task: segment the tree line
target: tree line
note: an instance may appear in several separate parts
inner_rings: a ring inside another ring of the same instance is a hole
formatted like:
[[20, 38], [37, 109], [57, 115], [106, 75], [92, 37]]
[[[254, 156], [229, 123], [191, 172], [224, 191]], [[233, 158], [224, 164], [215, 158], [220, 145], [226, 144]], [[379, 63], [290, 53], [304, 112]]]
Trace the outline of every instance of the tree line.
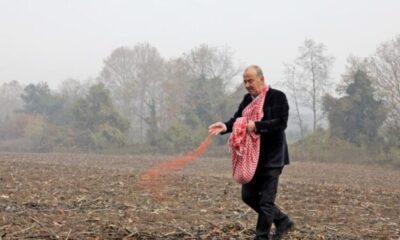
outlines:
[[[179, 152], [195, 147], [207, 134], [206, 128], [211, 122], [227, 119], [232, 115], [245, 92], [239, 81], [244, 66], [236, 65], [232, 50], [226, 47], [215, 47], [204, 44], [196, 47], [175, 58], [164, 59], [155, 47], [146, 42], [130, 47], [119, 47], [104, 59], [102, 68], [97, 78], [84, 81], [66, 79], [57, 90], [51, 90], [46, 82], [23, 86], [17, 81], [4, 82], [0, 87], [0, 146], [1, 150], [42, 151], [75, 150], [79, 151], [113, 149], [140, 149], [144, 151]], [[374, 53], [366, 57], [349, 57], [348, 64], [338, 85], [330, 75], [335, 58], [329, 54], [325, 45], [308, 38], [300, 45], [297, 58], [284, 64], [283, 77], [278, 84], [287, 93], [291, 108], [291, 120], [298, 134], [296, 140], [301, 141], [322, 130], [328, 135], [351, 143], [357, 146], [382, 151], [400, 151], [400, 39], [400, 35], [379, 45]], [[216, 139], [218, 145], [225, 144], [225, 138]], [[311, 121], [305, 118], [311, 114]]]
[[47, 83], [30, 84], [24, 87], [15, 80], [1, 85], [2, 96], [0, 100], [4, 109], [0, 112], [2, 149], [12, 148], [17, 150], [24, 148], [35, 151], [56, 151], [62, 149], [90, 150], [103, 149], [111, 149], [132, 146], [137, 148], [170, 152], [186, 150], [194, 146], [206, 136], [208, 123], [216, 120], [228, 118], [234, 108], [236, 92], [244, 92], [239, 88], [232, 88], [233, 80], [241, 70], [234, 62], [232, 51], [228, 48], [211, 47], [205, 44], [198, 46], [176, 58], [166, 60], [162, 58], [157, 49], [148, 43], [139, 43], [132, 48], [121, 47], [114, 50], [104, 61], [103, 67], [98, 77], [84, 82], [68, 78], [57, 91], [51, 90]]

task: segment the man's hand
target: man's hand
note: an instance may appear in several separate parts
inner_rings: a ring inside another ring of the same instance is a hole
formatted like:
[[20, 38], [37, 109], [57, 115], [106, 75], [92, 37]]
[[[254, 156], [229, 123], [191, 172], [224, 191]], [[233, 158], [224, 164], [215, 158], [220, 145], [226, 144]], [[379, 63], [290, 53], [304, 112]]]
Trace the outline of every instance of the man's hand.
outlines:
[[208, 128], [208, 132], [213, 135], [217, 135], [221, 133], [226, 131], [227, 129], [224, 123], [220, 122], [218, 122], [211, 124]]
[[248, 121], [246, 128], [246, 129], [248, 133], [255, 132], [255, 125], [254, 121]]

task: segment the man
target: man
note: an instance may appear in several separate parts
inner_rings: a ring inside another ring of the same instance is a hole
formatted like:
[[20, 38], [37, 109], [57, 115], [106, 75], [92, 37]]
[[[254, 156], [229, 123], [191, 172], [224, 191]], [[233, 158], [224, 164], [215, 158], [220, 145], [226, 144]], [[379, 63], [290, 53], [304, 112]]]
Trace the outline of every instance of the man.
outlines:
[[261, 96], [265, 98], [262, 108], [263, 116], [259, 121], [254, 121], [248, 120], [246, 126], [247, 134], [254, 133], [260, 136], [260, 148], [257, 166], [254, 175], [249, 182], [242, 185], [242, 200], [258, 213], [256, 229], [256, 240], [265, 240], [270, 239], [270, 230], [273, 222], [275, 224], [276, 230], [272, 239], [281, 239], [294, 225], [293, 221], [275, 205], [275, 201], [278, 187], [278, 180], [284, 166], [289, 163], [288, 149], [284, 130], [287, 126], [289, 107], [285, 94], [278, 90], [270, 88], [266, 85], [261, 68], [255, 65], [251, 65], [245, 69], [243, 76], [244, 85], [248, 93], [244, 97], [237, 111], [229, 121], [225, 122], [218, 122], [214, 123], [209, 126], [209, 131], [212, 135], [231, 133], [234, 127], [234, 124], [237, 119], [242, 117], [243, 110], [254, 100]]

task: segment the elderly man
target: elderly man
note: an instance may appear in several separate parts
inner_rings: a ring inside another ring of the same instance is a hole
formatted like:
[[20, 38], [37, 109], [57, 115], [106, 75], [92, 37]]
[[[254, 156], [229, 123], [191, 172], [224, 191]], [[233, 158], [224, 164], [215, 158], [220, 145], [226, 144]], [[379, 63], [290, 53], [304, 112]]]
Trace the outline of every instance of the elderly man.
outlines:
[[[243, 76], [244, 85], [248, 92], [244, 97], [237, 111], [229, 121], [225, 122], [218, 122], [214, 123], [209, 126], [209, 132], [214, 135], [221, 134], [232, 133], [229, 140], [229, 144], [233, 152], [238, 151], [241, 153], [233, 156], [233, 167], [235, 180], [242, 183], [242, 200], [258, 213], [255, 239], [260, 240], [272, 239], [269, 233], [273, 222], [276, 228], [273, 239], [281, 239], [294, 225], [293, 221], [275, 205], [275, 201], [278, 187], [278, 180], [284, 166], [289, 164], [288, 150], [285, 133], [288, 117], [289, 107], [285, 94], [278, 90], [270, 88], [266, 85], [261, 68], [255, 65], [251, 65], [245, 69]], [[239, 130], [242, 125], [246, 129], [243, 131]], [[255, 161], [251, 162], [252, 155]]]

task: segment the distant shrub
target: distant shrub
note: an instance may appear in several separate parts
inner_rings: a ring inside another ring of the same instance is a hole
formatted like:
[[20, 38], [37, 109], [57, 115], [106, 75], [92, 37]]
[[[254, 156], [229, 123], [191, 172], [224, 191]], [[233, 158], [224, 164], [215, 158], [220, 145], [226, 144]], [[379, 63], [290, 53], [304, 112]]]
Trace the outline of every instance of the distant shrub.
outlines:
[[327, 131], [321, 129], [310, 135], [305, 138], [305, 139], [292, 143], [289, 148], [291, 157], [293, 161], [305, 161], [328, 162], [345, 162], [352, 163], [375, 164], [383, 164], [395, 166], [400, 166], [400, 150], [393, 150], [389, 151], [378, 148], [371, 149], [373, 148], [362, 146], [360, 147], [355, 144], [349, 142], [330, 135]]

